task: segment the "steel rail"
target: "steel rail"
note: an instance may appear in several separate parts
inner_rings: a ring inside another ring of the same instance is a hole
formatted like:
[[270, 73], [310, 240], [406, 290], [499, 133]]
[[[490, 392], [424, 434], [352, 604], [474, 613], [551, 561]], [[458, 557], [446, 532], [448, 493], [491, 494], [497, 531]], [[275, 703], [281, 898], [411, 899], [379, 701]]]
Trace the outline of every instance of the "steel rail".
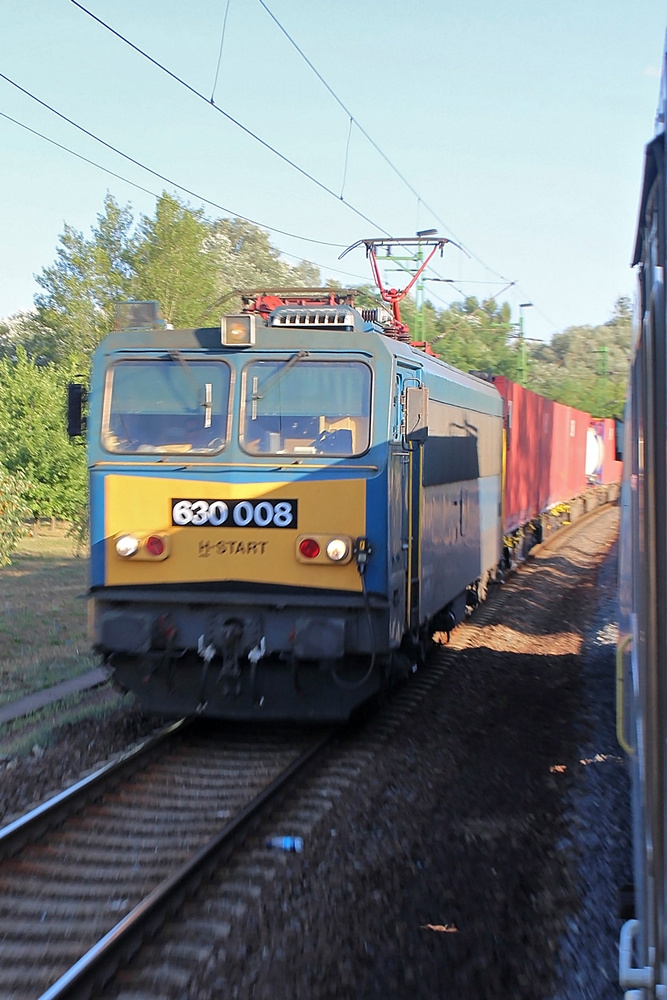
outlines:
[[231, 851], [235, 843], [264, 809], [331, 741], [340, 729], [331, 729], [298, 757], [214, 836], [176, 871], [153, 890], [91, 948], [65, 973], [40, 996], [37, 1000], [88, 1000], [93, 990], [102, 986], [113, 976], [121, 964], [128, 961], [140, 947], [145, 937], [154, 934], [159, 927], [182, 903], [186, 896], [193, 892], [205, 876], [219, 864], [226, 851]]
[[193, 720], [190, 716], [169, 725], [114, 760], [7, 825], [0, 830], [0, 861], [14, 855], [28, 843], [37, 839], [47, 830], [57, 826], [88, 803], [98, 798], [113, 782], [130, 774], [150, 758], [151, 754], [178, 733], [192, 724]]

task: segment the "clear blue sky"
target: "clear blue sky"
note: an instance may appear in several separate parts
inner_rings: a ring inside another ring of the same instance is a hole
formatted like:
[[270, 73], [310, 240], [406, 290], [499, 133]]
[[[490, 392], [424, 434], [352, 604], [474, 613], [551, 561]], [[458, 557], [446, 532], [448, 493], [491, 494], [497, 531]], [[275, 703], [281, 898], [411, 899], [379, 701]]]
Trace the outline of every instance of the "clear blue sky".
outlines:
[[[524, 313], [526, 335], [546, 338], [570, 325], [604, 323], [619, 295], [635, 293], [631, 267], [644, 144], [652, 136], [667, 12], [659, 0], [563, 0], [549, 4], [528, 0], [265, 0], [267, 6], [316, 67], [345, 108], [341, 108], [257, 0], [230, 0], [214, 102], [332, 191], [326, 193], [111, 34], [69, 0], [0, 0], [0, 72], [100, 138], [193, 192], [189, 197], [95, 142], [0, 78], [0, 112], [128, 179], [116, 179], [1, 117], [2, 183], [0, 190], [0, 318], [31, 307], [37, 287], [33, 276], [53, 262], [65, 222], [89, 236], [108, 190], [138, 216], [153, 213], [156, 192], [175, 190], [194, 207], [207, 198], [262, 225], [341, 247], [373, 235], [405, 236], [431, 226], [466, 246], [471, 258], [450, 247], [431, 275], [454, 280], [455, 286], [428, 284], [427, 293], [437, 307], [461, 297], [457, 290], [484, 298], [515, 280], [518, 284], [500, 296], [512, 305], [515, 320], [521, 301], [535, 304]], [[210, 99], [213, 90], [227, 0], [81, 0], [87, 8]], [[352, 284], [371, 279], [363, 251], [337, 260], [340, 249], [272, 233], [272, 242], [290, 258], [314, 260], [324, 275]], [[373, 139], [408, 186], [349, 120], [349, 114]], [[366, 221], [340, 200], [341, 189], [345, 200], [371, 221]], [[209, 216], [226, 214], [204, 203]]]

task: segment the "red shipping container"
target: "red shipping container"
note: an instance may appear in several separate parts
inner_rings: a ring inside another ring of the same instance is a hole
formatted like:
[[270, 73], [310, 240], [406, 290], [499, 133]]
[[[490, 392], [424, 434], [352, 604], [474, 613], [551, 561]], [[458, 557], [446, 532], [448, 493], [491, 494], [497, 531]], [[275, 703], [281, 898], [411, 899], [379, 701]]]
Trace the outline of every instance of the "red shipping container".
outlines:
[[505, 401], [505, 456], [503, 510], [503, 530], [507, 535], [536, 517], [554, 504], [574, 498], [586, 488], [586, 446], [590, 415], [547, 399], [499, 375], [493, 382]]

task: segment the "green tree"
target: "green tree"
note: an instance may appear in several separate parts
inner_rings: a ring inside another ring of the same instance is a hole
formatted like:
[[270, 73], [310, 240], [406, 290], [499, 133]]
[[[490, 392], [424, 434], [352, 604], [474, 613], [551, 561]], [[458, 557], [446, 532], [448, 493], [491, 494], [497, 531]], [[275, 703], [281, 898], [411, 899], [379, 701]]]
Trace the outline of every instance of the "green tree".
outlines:
[[106, 195], [103, 213], [98, 216], [98, 225], [92, 229], [92, 239], [86, 240], [83, 234], [66, 224], [59, 241], [56, 262], [35, 278], [43, 291], [36, 296], [37, 315], [34, 321], [32, 336], [26, 345], [34, 356], [38, 355], [55, 362], [71, 362], [80, 367], [87, 365], [93, 349], [112, 326], [115, 302], [129, 297], [134, 267], [134, 247], [131, 234], [132, 218], [129, 207], [121, 208], [111, 195]]
[[49, 364], [43, 366], [28, 357], [24, 347], [18, 346], [15, 359], [5, 358], [0, 360], [0, 463], [6, 471], [15, 475], [24, 474], [28, 482], [24, 491], [25, 500], [34, 516], [54, 516], [75, 521], [86, 504], [87, 490], [87, 468], [84, 448], [71, 445], [67, 437], [65, 423], [65, 399], [68, 376], [67, 369]]
[[516, 379], [518, 372], [518, 351], [513, 336], [510, 306], [505, 303], [499, 306], [493, 298], [480, 303], [474, 296], [469, 296], [460, 303], [456, 303], [441, 311], [436, 320], [437, 334], [431, 339], [431, 347], [447, 362], [465, 371], [479, 370]]
[[[0, 325], [0, 358], [16, 358], [17, 346], [22, 345], [30, 356], [37, 357], [41, 356], [41, 349], [45, 331], [39, 320], [37, 312], [33, 311], [23, 311], [11, 316]], [[46, 357], [42, 356], [42, 360], [47, 361]]]
[[158, 300], [164, 320], [175, 327], [199, 326], [203, 309], [217, 297], [217, 264], [215, 255], [207, 249], [214, 227], [205, 217], [202, 209], [192, 209], [173, 196], [163, 193], [157, 202], [154, 217], [142, 216], [135, 244], [134, 275], [131, 284], [132, 298]]
[[284, 261], [264, 230], [241, 219], [208, 220], [202, 209], [194, 209], [175, 196], [165, 192], [157, 199], [154, 216], [142, 215], [135, 230], [130, 206], [121, 207], [109, 193], [89, 239], [67, 224], [59, 240], [56, 261], [36, 278], [42, 290], [36, 297], [36, 315], [25, 314], [16, 329], [0, 330], [0, 355], [11, 353], [16, 342], [23, 344], [30, 356], [86, 369], [93, 350], [113, 325], [115, 304], [128, 299], [157, 299], [164, 319], [173, 326], [189, 326], [218, 321], [220, 301], [229, 298], [227, 308], [234, 311], [240, 303], [229, 294], [240, 288], [277, 285], [308, 286], [320, 284], [319, 270], [305, 260], [293, 266]]
[[28, 484], [25, 478], [21, 473], [11, 474], [0, 468], [0, 566], [8, 565], [11, 561], [10, 556], [15, 549], [20, 539], [29, 533], [27, 522], [31, 512], [26, 499]]
[[205, 249], [215, 263], [217, 274], [217, 298], [209, 303], [205, 316], [209, 322], [218, 317], [220, 302], [224, 303], [224, 312], [239, 308], [241, 300], [231, 294], [237, 290], [263, 287], [317, 287], [321, 281], [319, 271], [315, 265], [305, 261], [293, 266], [284, 261], [280, 256], [280, 251], [271, 244], [267, 233], [253, 224], [241, 219], [218, 219], [213, 225], [211, 236], [206, 242]]
[[5, 356], [13, 351], [14, 347], [10, 327], [7, 321], [0, 321], [0, 356]]
[[529, 388], [548, 397], [591, 413], [598, 417], [621, 415], [625, 399], [632, 330], [632, 319], [630, 302], [625, 296], [616, 301], [613, 315], [607, 323], [597, 326], [574, 326], [554, 335], [550, 343], [530, 346]]

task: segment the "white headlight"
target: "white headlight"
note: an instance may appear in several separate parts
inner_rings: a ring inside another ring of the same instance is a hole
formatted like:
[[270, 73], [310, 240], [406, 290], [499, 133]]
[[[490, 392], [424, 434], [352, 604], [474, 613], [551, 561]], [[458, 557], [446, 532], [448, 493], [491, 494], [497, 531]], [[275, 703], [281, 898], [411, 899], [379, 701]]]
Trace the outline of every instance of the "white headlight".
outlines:
[[136, 537], [129, 535], [124, 535], [117, 539], [115, 547], [118, 555], [122, 557], [129, 557], [134, 555], [138, 551], [139, 545], [139, 541]]
[[326, 544], [326, 553], [329, 559], [333, 561], [340, 561], [346, 558], [349, 553], [349, 546], [346, 540], [339, 538], [333, 538]]

